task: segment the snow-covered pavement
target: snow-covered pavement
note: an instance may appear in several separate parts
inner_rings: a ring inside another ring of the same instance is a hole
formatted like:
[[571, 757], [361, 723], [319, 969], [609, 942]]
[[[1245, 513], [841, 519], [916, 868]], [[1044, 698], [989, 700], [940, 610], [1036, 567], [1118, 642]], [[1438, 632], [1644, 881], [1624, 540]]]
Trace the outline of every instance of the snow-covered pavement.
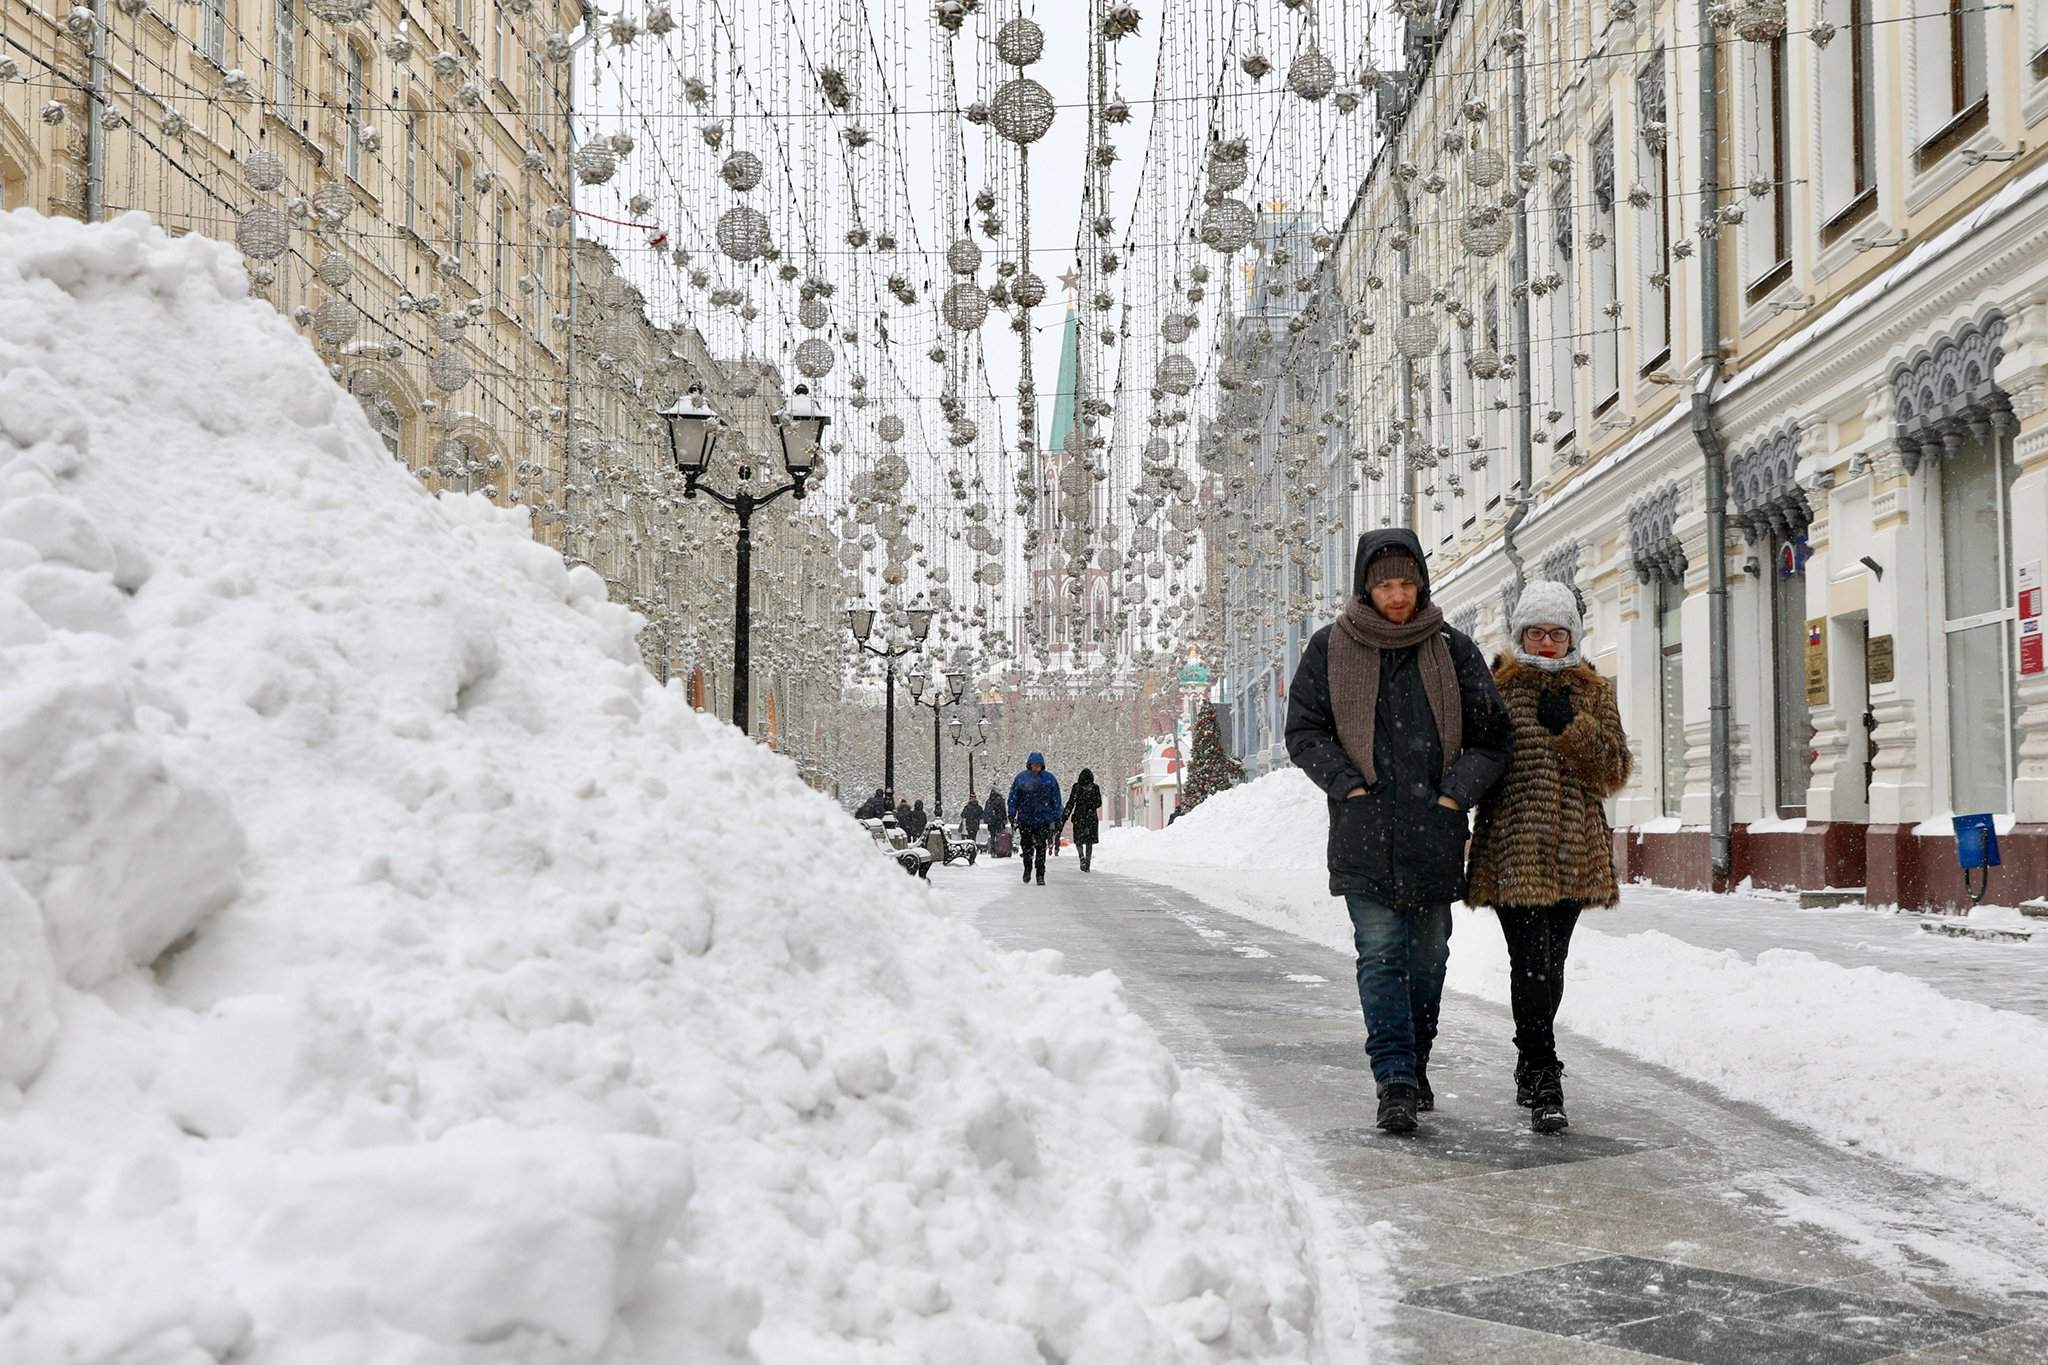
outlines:
[[[1085, 878], [1071, 857], [1052, 861], [1046, 889], [1016, 885], [1014, 861], [935, 873], [935, 886], [996, 941], [1018, 948], [1056, 948], [1073, 974], [1108, 969], [1186, 1067], [1214, 1070], [1239, 1088], [1274, 1135], [1275, 1149], [1313, 1170], [1356, 1234], [1321, 1244], [1356, 1249], [1360, 1268], [1390, 1249], [1398, 1294], [1381, 1327], [1411, 1359], [1438, 1361], [2040, 1361], [2048, 1351], [2048, 1247], [2038, 1215], [1957, 1182], [1885, 1162], [1575, 1032], [1565, 1038], [1573, 1128], [1560, 1142], [1534, 1137], [1512, 1102], [1510, 1025], [1503, 1007], [1462, 992], [1449, 995], [1433, 1070], [1440, 1106], [1417, 1139], [1389, 1139], [1372, 1128], [1373, 1094], [1346, 954], [1204, 903], [1194, 870], [1180, 887], [1132, 877], [1109, 851]], [[1476, 952], [1492, 923], [1461, 913], [1452, 942], [1453, 961]], [[1953, 1140], [1968, 1141], [1966, 1113]]]

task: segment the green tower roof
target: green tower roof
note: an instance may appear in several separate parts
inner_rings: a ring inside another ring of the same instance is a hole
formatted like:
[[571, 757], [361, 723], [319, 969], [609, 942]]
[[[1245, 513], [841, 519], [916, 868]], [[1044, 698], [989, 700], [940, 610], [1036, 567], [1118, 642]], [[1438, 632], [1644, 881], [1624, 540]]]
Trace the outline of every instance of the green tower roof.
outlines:
[[1055, 453], [1063, 451], [1068, 437], [1075, 425], [1079, 382], [1078, 367], [1078, 314], [1070, 303], [1066, 318], [1052, 420], [1046, 450]]

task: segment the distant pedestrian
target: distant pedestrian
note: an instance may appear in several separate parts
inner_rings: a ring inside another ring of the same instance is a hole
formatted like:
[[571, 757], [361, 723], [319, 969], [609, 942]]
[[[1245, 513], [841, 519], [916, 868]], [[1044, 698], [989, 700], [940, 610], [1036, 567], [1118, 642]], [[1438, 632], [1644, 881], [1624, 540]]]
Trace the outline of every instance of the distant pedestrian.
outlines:
[[863, 820], [879, 818], [890, 810], [888, 795], [883, 788], [877, 787], [874, 792], [855, 812], [856, 818]]
[[1169, 826], [1180, 818], [1184, 812], [1183, 800], [1177, 796], [1175, 802], [1166, 822]]
[[1554, 1024], [1563, 993], [1565, 963], [1579, 911], [1619, 901], [1609, 828], [1601, 802], [1626, 786], [1632, 765], [1611, 684], [1581, 658], [1582, 615], [1569, 585], [1541, 579], [1526, 585], [1511, 615], [1511, 653], [1496, 664], [1494, 678], [1513, 724], [1513, 752], [1506, 779], [1481, 803], [1473, 840], [1468, 905], [1494, 907], [1506, 940], [1511, 968], [1511, 1002], [1515, 1023], [1517, 1103], [1531, 1109], [1531, 1127], [1542, 1133], [1567, 1128]]
[[1023, 880], [1028, 884], [1035, 874], [1038, 886], [1045, 884], [1045, 860], [1048, 841], [1056, 835], [1062, 811], [1061, 792], [1056, 778], [1046, 770], [1042, 753], [1033, 752], [1028, 755], [1025, 769], [1014, 778], [1008, 800], [1008, 812], [1022, 840]]
[[983, 821], [983, 807], [977, 798], [970, 795], [960, 814], [960, 821], [968, 839], [971, 843], [977, 838]]
[[911, 821], [912, 809], [908, 801], [899, 799], [895, 806], [894, 813], [897, 825], [908, 833], [911, 829]]
[[1426, 1067], [1437, 1030], [1451, 927], [1450, 903], [1463, 893], [1468, 810], [1497, 782], [1506, 766], [1513, 732], [1484, 660], [1471, 639], [1447, 625], [1431, 597], [1423, 551], [1413, 532], [1398, 528], [1361, 535], [1355, 555], [1353, 589], [1336, 622], [1317, 631], [1305, 649], [1290, 688], [1285, 737], [1291, 760], [1327, 794], [1331, 825], [1327, 852], [1332, 894], [1344, 896], [1354, 928], [1357, 981], [1378, 1097], [1378, 1127], [1390, 1132], [1412, 1132], [1419, 1112], [1434, 1108]]
[[999, 832], [1007, 827], [1007, 814], [1004, 800], [999, 788], [992, 784], [983, 803], [984, 817], [992, 834]]
[[929, 822], [929, 814], [925, 809], [923, 801], [920, 797], [915, 802], [904, 825], [907, 832], [914, 838], [922, 838]]
[[1068, 797], [1062, 819], [1062, 828], [1070, 822], [1081, 870], [1086, 873], [1091, 867], [1093, 850], [1099, 839], [1099, 816], [1103, 800], [1101, 790], [1096, 784], [1091, 769], [1083, 768]]

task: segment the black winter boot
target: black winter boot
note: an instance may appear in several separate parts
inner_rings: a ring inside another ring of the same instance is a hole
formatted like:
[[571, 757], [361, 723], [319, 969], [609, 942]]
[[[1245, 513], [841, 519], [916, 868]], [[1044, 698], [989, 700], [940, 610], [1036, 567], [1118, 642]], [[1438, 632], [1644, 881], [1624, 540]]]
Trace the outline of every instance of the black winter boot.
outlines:
[[1417, 1127], [1418, 1092], [1415, 1086], [1402, 1083], [1391, 1083], [1380, 1088], [1377, 1123], [1378, 1128], [1390, 1133], [1402, 1134], [1414, 1132]]
[[1529, 1108], [1533, 1101], [1534, 1094], [1533, 1090], [1535, 1071], [1528, 1063], [1518, 1061], [1514, 1074], [1516, 1089], [1516, 1102], [1519, 1107]]
[[1553, 1065], [1539, 1068], [1534, 1076], [1532, 1086], [1531, 1127], [1534, 1132], [1549, 1134], [1560, 1132], [1569, 1126], [1561, 1085], [1562, 1065]]
[[1434, 1112], [1434, 1097], [1424, 1064], [1417, 1064], [1417, 1099], [1416, 1108], [1418, 1113]]

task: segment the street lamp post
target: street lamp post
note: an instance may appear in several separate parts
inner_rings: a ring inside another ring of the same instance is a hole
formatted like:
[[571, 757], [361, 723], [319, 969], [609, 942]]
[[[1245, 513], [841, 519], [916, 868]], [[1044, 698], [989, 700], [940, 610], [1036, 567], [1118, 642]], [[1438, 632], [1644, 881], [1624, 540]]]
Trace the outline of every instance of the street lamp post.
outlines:
[[933, 689], [931, 700], [925, 701], [922, 696], [927, 680], [926, 666], [921, 662], [909, 675], [913, 706], [927, 706], [933, 713], [934, 812], [943, 811], [943, 786], [941, 766], [941, 714], [944, 709], [956, 706], [962, 702], [965, 690], [965, 679], [955, 679], [949, 696], [945, 678], [941, 675], [932, 675], [930, 679]]
[[685, 479], [684, 498], [693, 500], [700, 490], [735, 514], [738, 523], [732, 705], [733, 723], [745, 735], [749, 730], [751, 540], [750, 523], [753, 513], [789, 492], [799, 501], [805, 496], [806, 482], [817, 466], [820, 439], [829, 419], [811, 397], [807, 386], [798, 384], [785, 410], [773, 416], [783, 463], [791, 481], [765, 494], [754, 494], [745, 487], [752, 475], [751, 461], [743, 454], [735, 493], [726, 494], [701, 483], [724, 427], [717, 413], [703, 399], [701, 386], [695, 385], [660, 414], [666, 421], [673, 460]]
[[960, 716], [956, 715], [949, 723], [950, 737], [953, 744], [967, 749], [968, 779], [970, 799], [978, 795], [979, 788], [974, 775], [974, 765], [976, 753], [986, 746], [986, 720], [978, 719], [973, 722], [971, 736]]
[[886, 660], [885, 719], [885, 790], [893, 797], [895, 793], [894, 770], [894, 714], [895, 660], [922, 647], [930, 632], [933, 614], [929, 608], [913, 608], [908, 613], [911, 639], [881, 647], [869, 643], [877, 613], [872, 607], [848, 608], [848, 624], [860, 651]]

